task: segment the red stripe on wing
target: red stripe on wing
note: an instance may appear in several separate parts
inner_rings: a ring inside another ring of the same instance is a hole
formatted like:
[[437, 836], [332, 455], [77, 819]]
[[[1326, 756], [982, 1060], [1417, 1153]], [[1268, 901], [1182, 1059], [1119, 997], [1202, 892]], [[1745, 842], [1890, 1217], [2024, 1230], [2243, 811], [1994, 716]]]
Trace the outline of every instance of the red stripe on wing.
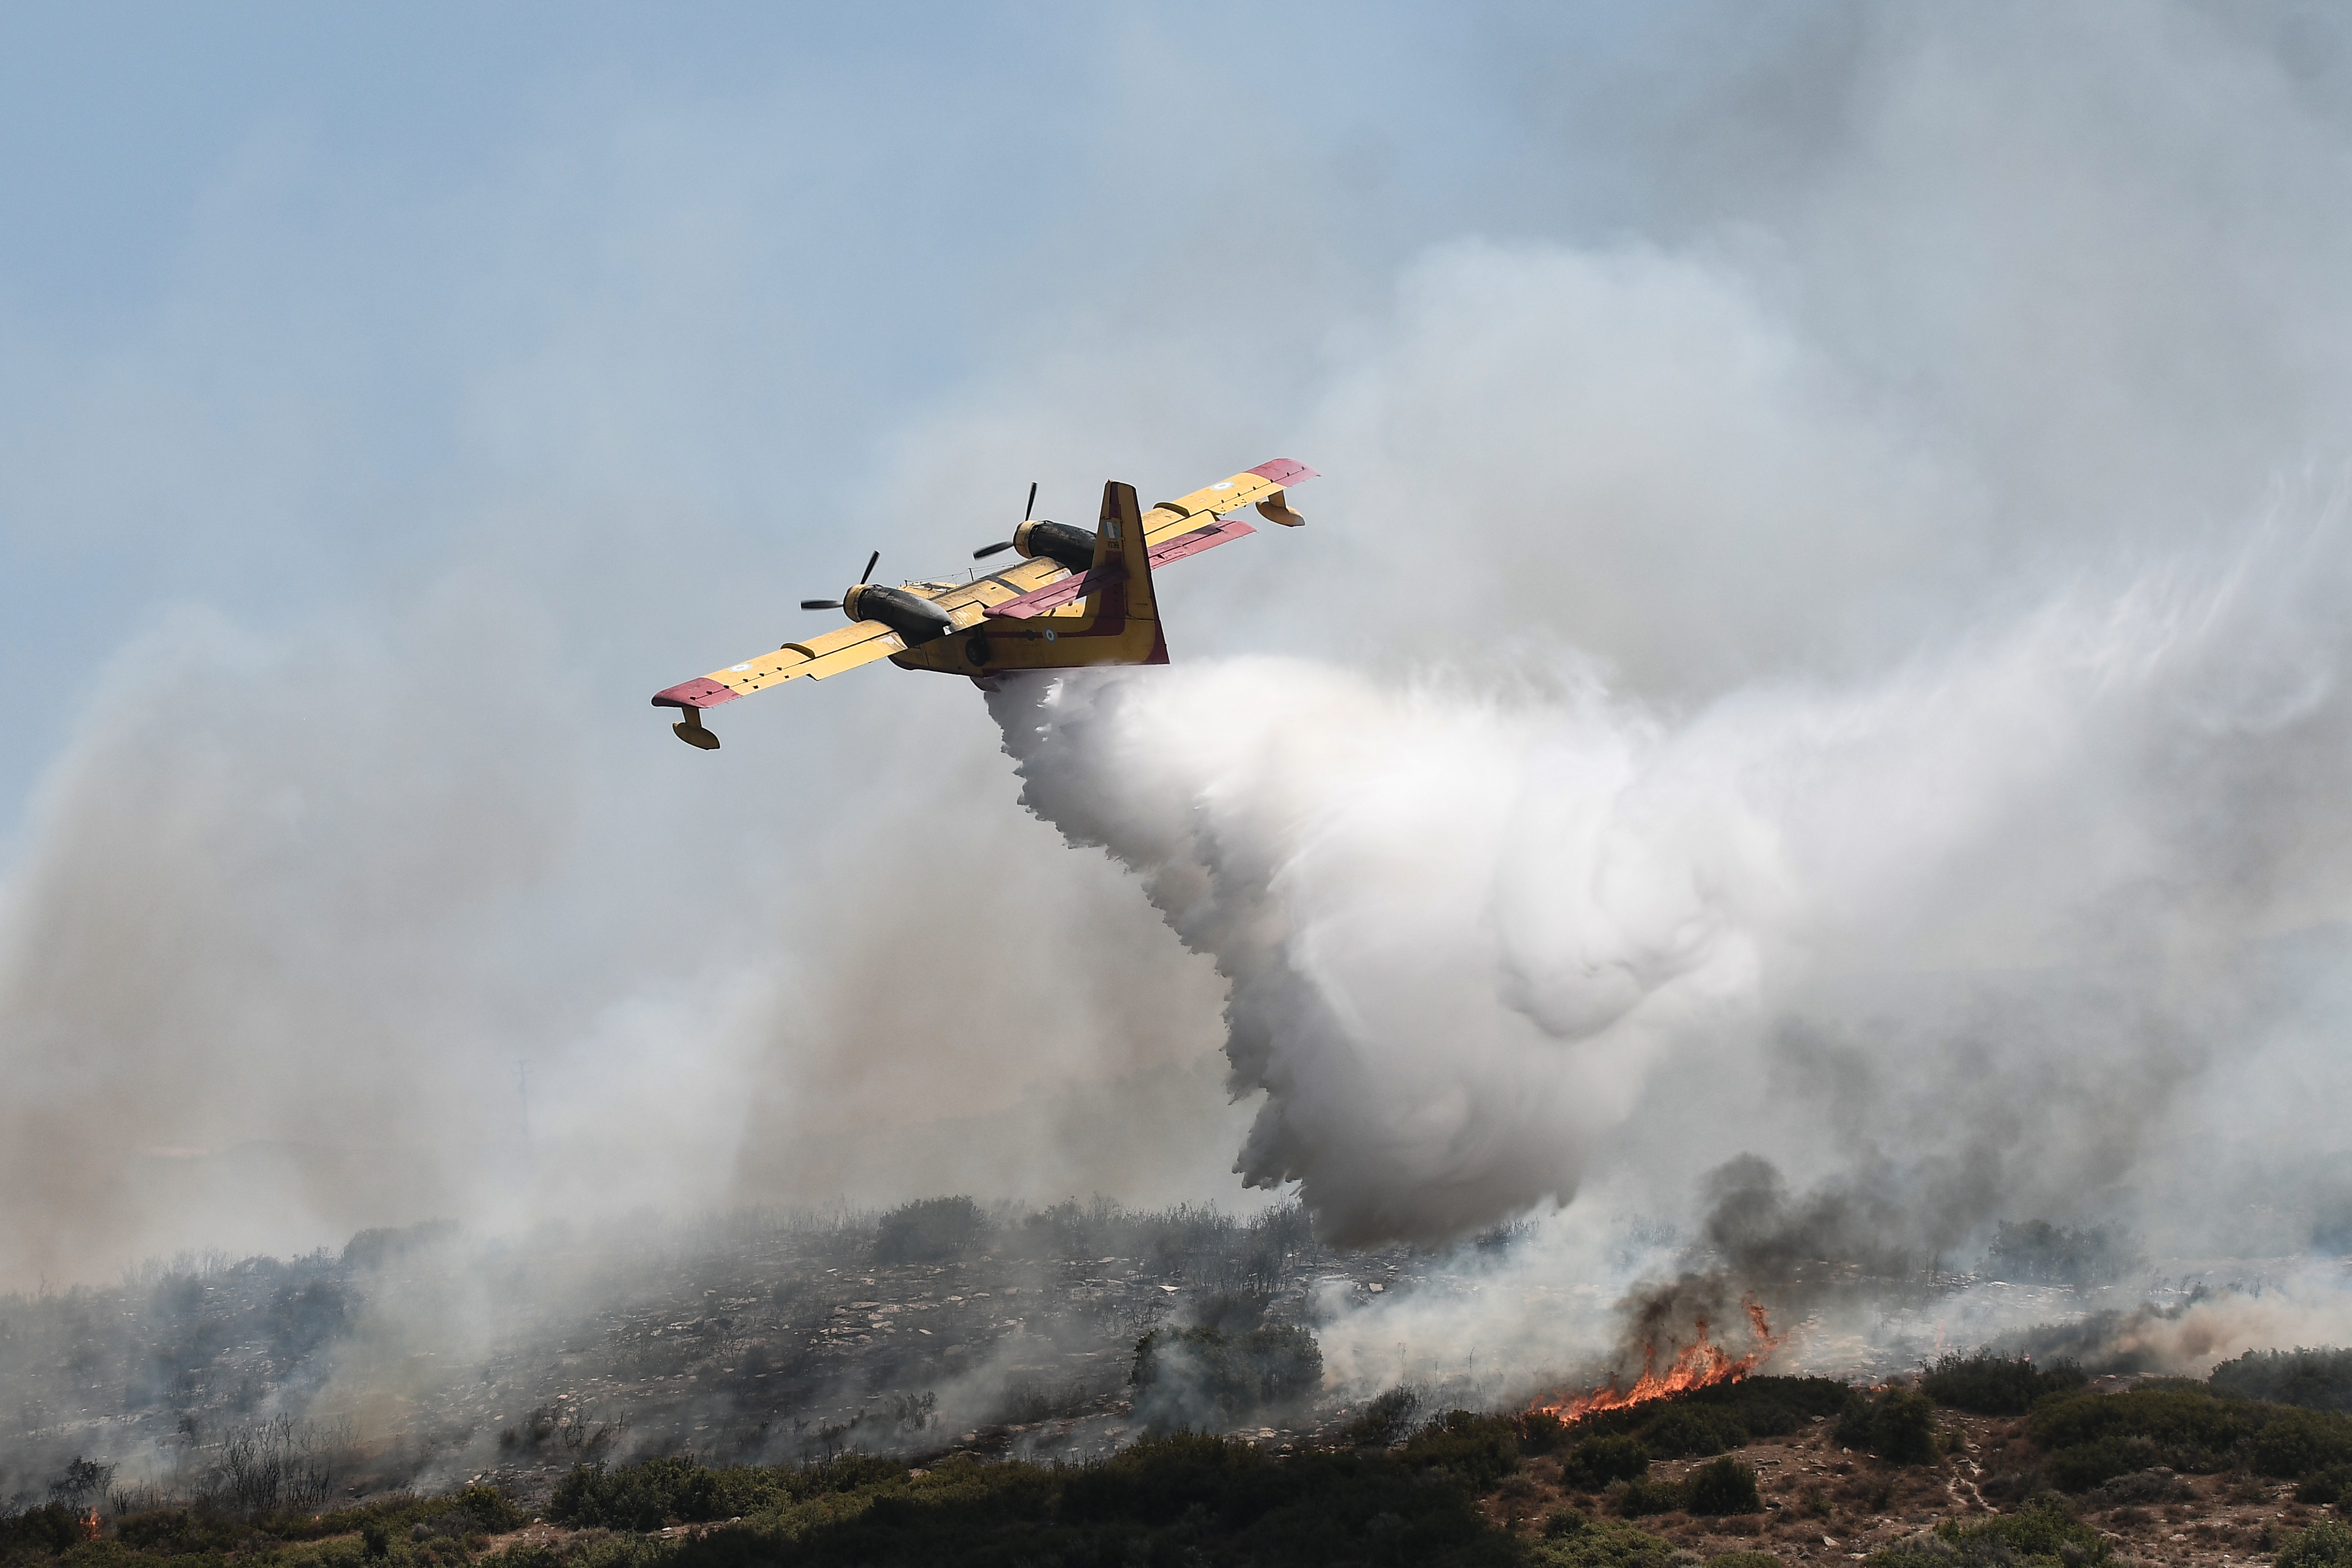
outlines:
[[[1119, 580], [1120, 569], [1115, 566], [1076, 574], [985, 609], [984, 616], [1010, 618], [1029, 618], [1067, 605], [1096, 591], [1098, 587]], [[1150, 547], [1147, 556], [1153, 569], [1256, 531], [1252, 525], [1237, 518], [1219, 520]]]
[[1125, 570], [1116, 563], [1068, 576], [1046, 586], [986, 608], [983, 613], [988, 616], [1013, 618], [1029, 618], [1063, 606], [1121, 579]]
[[679, 708], [707, 709], [735, 700], [742, 694], [709, 678], [698, 678], [658, 692], [651, 700], [652, 705]]
[[1292, 459], [1275, 458], [1244, 471], [1258, 475], [1279, 486], [1288, 486], [1319, 477], [1318, 471]]

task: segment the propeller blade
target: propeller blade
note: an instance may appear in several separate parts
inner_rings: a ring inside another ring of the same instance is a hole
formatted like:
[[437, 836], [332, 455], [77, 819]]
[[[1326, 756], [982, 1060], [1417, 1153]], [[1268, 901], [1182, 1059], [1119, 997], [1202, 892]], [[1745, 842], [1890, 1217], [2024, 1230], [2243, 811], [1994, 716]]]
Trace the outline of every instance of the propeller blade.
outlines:
[[1034, 505], [1038, 490], [1038, 482], [1033, 481], [1030, 490], [1027, 502], [1024, 506], [1024, 522], [1029, 521], [1034, 510]]
[[806, 610], [839, 609], [843, 606], [841, 601], [803, 600], [800, 604], [800, 609]]
[[871, 574], [878, 561], [879, 552], [877, 549], [871, 555], [865, 570], [858, 580], [860, 585], [865, 584], [870, 577]]
[[1013, 548], [1013, 542], [1009, 540], [990, 544], [972, 552], [972, 559], [981, 559]]

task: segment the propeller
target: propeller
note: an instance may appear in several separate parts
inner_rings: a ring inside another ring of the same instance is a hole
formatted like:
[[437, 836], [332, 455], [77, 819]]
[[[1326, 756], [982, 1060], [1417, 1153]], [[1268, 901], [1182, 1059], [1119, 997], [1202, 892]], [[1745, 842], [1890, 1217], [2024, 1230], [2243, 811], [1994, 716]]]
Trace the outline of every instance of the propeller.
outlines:
[[[845, 607], [842, 600], [803, 600], [799, 602], [799, 607], [804, 610], [839, 609]], [[869, 560], [856, 584], [862, 586], [866, 584], [878, 561], [879, 552], [877, 549], [870, 555]]]
[[[973, 559], [982, 559], [1014, 547], [1014, 542], [1009, 539], [980, 548], [973, 552]], [[1033, 480], [1022, 521], [1026, 522], [1030, 520], [1038, 490], [1038, 483]]]

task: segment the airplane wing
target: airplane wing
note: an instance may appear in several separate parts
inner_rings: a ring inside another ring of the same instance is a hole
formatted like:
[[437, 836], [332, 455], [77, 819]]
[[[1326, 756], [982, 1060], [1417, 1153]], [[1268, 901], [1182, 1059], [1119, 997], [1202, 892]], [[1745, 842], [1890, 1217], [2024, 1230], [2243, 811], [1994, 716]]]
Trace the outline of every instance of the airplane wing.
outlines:
[[663, 690], [651, 699], [654, 705], [698, 710], [716, 706], [761, 689], [799, 678], [820, 679], [900, 652], [906, 646], [898, 633], [876, 622], [860, 621], [817, 637], [786, 644], [779, 650]]
[[[701, 725], [700, 711], [800, 678], [817, 679], [904, 651], [904, 638], [878, 622], [860, 621], [660, 691], [651, 703], [679, 709], [683, 719], [672, 727], [683, 740], [704, 749], [717, 748], [718, 739]], [[1284, 487], [1317, 477], [1317, 470], [1289, 459], [1276, 458], [1171, 501], [1158, 502], [1145, 517], [1145, 535], [1153, 568], [1255, 531], [1249, 524], [1221, 515], [1251, 504], [1271, 521], [1293, 527], [1304, 521], [1284, 505]], [[935, 602], [961, 630], [997, 612], [1022, 618], [1044, 614], [1085, 596], [1093, 574], [1071, 574], [1049, 558], [1034, 557], [968, 582], [920, 581], [904, 584], [905, 591]]]
[[1290, 459], [1276, 458], [1195, 491], [1177, 500], [1155, 503], [1154, 511], [1174, 514], [1163, 521], [1146, 516], [1146, 538], [1153, 545], [1187, 530], [1188, 521], [1230, 512], [1253, 504], [1270, 521], [1297, 527], [1305, 520], [1283, 504], [1286, 487], [1318, 477], [1318, 471]]

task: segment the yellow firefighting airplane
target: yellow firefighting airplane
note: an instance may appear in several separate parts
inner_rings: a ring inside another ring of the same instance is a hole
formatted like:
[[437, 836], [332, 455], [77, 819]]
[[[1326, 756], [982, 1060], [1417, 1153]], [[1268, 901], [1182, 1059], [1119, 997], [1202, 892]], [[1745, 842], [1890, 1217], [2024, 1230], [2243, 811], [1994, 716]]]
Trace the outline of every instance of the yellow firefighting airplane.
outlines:
[[1225, 515], [1251, 504], [1270, 521], [1296, 528], [1305, 520], [1286, 505], [1286, 488], [1318, 476], [1303, 464], [1279, 458], [1140, 513], [1132, 486], [1108, 482], [1096, 531], [1026, 517], [1010, 540], [974, 551], [975, 560], [1010, 549], [1024, 558], [1016, 564], [970, 582], [913, 580], [895, 588], [869, 583], [879, 552], [838, 601], [802, 601], [802, 609], [843, 609], [853, 625], [660, 691], [651, 703], [682, 710], [673, 732], [696, 748], [717, 749], [720, 741], [703, 722], [703, 710], [798, 679], [818, 679], [886, 657], [898, 666], [968, 676], [984, 686], [1007, 671], [1168, 662], [1152, 584], [1152, 569], [1255, 531], [1247, 521]]

